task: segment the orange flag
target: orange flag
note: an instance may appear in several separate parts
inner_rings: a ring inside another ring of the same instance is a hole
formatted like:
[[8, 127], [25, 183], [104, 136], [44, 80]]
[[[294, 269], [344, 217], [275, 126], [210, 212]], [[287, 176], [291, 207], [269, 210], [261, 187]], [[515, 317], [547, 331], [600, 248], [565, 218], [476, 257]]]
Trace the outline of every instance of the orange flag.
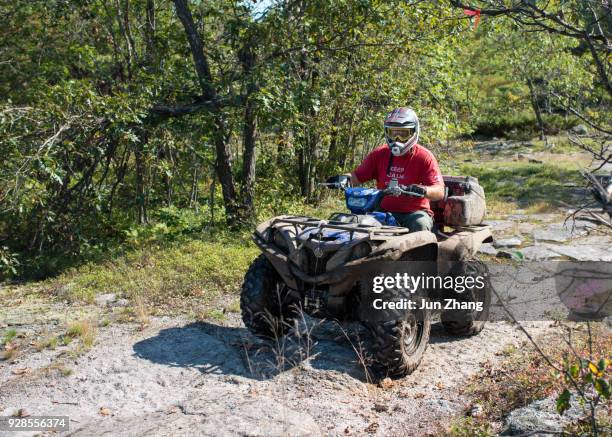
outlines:
[[471, 17], [475, 16], [476, 17], [474, 23], [474, 29], [475, 31], [479, 23], [481, 14], [480, 10], [478, 10], [464, 9], [464, 14]]

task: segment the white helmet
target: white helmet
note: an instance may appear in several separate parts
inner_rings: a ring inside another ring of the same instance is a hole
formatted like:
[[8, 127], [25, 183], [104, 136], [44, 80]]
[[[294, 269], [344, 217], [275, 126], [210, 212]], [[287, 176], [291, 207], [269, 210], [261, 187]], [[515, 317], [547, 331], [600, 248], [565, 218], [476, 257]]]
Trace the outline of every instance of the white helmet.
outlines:
[[384, 122], [384, 128], [385, 138], [393, 156], [400, 156], [405, 154], [411, 150], [413, 146], [417, 143], [420, 131], [420, 127], [418, 118], [416, 114], [412, 109], [405, 107], [399, 107], [388, 113]]

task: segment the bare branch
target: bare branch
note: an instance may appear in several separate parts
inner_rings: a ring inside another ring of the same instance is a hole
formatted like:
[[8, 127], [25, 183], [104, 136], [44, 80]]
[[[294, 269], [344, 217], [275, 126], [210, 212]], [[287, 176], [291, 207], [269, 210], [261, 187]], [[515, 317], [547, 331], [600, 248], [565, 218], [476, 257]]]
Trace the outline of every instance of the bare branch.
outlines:
[[595, 129], [603, 133], [607, 134], [612, 135], [612, 131], [606, 129], [596, 124], [577, 111], [577, 110], [567, 104], [564, 103], [561, 96], [553, 92], [549, 94], [558, 99], [560, 104], [567, 110], [582, 120], [590, 126]]

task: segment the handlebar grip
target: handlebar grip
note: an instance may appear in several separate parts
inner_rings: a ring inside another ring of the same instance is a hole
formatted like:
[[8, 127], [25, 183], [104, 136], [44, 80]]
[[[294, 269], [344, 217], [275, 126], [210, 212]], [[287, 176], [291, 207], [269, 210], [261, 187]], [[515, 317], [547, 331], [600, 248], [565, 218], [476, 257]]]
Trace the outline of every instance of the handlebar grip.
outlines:
[[412, 184], [412, 185], [401, 187], [402, 192], [407, 195], [414, 197], [422, 198], [425, 197], [426, 191], [425, 189], [417, 185]]
[[413, 191], [406, 190], [402, 190], [402, 194], [408, 195], [408, 196], [420, 198], [424, 198], [426, 196], [422, 193], [418, 193]]
[[398, 186], [390, 188], [387, 188], [382, 192], [386, 195], [390, 194], [393, 195], [398, 196], [401, 194], [413, 197], [424, 198], [426, 193], [425, 189], [419, 186], [413, 184], [408, 186]]

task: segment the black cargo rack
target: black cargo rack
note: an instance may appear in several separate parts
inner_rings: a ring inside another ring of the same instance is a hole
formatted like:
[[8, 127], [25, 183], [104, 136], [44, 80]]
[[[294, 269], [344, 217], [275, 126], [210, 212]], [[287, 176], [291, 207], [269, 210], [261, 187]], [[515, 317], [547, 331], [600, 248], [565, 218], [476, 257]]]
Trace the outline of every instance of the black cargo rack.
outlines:
[[361, 233], [373, 235], [388, 236], [408, 234], [410, 232], [407, 228], [391, 226], [380, 227], [355, 224], [348, 225], [342, 224], [331, 224], [324, 220], [307, 217], [297, 217], [293, 218], [284, 218], [274, 219], [271, 225], [282, 223], [293, 224], [298, 234], [298, 226], [309, 227], [317, 227], [321, 229], [327, 228], [332, 229], [336, 229], [351, 232], [351, 240], [354, 233]]

